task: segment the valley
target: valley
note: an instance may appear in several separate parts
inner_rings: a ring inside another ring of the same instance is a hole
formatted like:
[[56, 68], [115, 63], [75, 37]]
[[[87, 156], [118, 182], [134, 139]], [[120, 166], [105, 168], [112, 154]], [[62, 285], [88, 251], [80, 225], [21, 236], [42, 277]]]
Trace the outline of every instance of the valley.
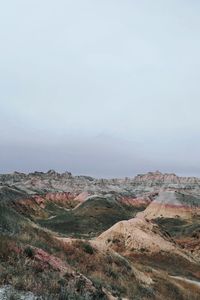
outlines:
[[37, 172], [26, 174], [17, 172], [0, 175], [0, 299], [57, 299], [61, 300], [70, 299], [143, 299], [167, 300], [176, 299], [185, 300], [200, 299], [200, 179], [193, 177], [179, 177], [174, 174], [163, 174], [158, 171], [138, 175], [132, 178], [117, 179], [97, 179], [87, 176], [74, 176], [68, 172], [60, 174], [50, 169], [47, 173]]

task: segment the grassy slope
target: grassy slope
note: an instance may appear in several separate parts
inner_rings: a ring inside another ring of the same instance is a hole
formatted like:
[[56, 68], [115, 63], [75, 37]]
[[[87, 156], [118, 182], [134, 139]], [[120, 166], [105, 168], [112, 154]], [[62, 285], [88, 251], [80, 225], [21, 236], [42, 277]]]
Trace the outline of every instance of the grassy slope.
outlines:
[[159, 226], [162, 230], [168, 232], [171, 236], [175, 238], [184, 237], [188, 237], [195, 233], [198, 230], [200, 230], [200, 216], [196, 216], [191, 220], [185, 220], [176, 218], [159, 218], [154, 220]]
[[135, 216], [139, 209], [130, 208], [129, 206], [123, 205], [113, 198], [97, 197], [92, 197], [75, 209], [76, 210], [64, 211], [64, 210], [54, 218], [47, 220], [39, 220], [40, 225], [61, 233], [66, 235], [75, 236], [88, 236], [90, 237], [95, 236], [107, 229], [120, 220], [124, 220], [129, 219]]
[[11, 235], [15, 234], [20, 231], [22, 224], [26, 222], [25, 218], [18, 213], [13, 209], [6, 205], [6, 203], [4, 203], [0, 202], [0, 233]]

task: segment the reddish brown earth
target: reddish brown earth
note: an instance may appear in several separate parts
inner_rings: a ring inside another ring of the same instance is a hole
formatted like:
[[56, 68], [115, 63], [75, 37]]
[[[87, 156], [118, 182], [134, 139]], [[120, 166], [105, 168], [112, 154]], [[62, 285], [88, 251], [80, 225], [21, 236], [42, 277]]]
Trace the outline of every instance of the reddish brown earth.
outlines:
[[69, 203], [77, 201], [79, 203], [81, 203], [85, 201], [89, 195], [87, 192], [83, 192], [79, 194], [73, 194], [69, 192], [57, 192], [55, 193], [48, 193], [44, 196], [45, 200], [49, 200], [55, 202], [53, 203], [58, 203], [62, 204], [62, 203], [64, 204], [68, 202]]
[[120, 200], [120, 202], [126, 205], [135, 207], [137, 208], [142, 207], [146, 208], [152, 201], [153, 200], [149, 197], [135, 197], [137, 198], [129, 197], [122, 197]]
[[71, 209], [77, 206], [81, 203], [82, 203], [87, 199], [88, 195], [87, 193], [75, 194], [73, 194], [69, 192], [56, 192], [54, 193], [48, 193], [44, 195], [32, 195], [31, 197], [23, 199], [19, 199], [16, 201], [12, 201], [12, 205], [17, 211], [26, 215], [40, 217], [47, 217], [49, 216], [49, 212], [47, 211], [48, 205], [52, 204], [57, 206], [57, 208]]

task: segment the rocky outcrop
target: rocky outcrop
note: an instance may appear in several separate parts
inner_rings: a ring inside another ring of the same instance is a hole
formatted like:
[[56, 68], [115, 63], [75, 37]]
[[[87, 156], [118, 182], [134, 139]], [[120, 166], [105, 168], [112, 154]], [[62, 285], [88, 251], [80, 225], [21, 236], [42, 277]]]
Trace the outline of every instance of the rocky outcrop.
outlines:
[[146, 174], [140, 174], [135, 177], [134, 180], [135, 183], [144, 183], [148, 185], [161, 185], [159, 186], [166, 185], [184, 185], [189, 186], [187, 185], [197, 186], [195, 185], [199, 186], [200, 184], [200, 179], [195, 177], [180, 177], [173, 173], [166, 174], [168, 173], [162, 174], [161, 172], [157, 171], [155, 172], [149, 172]]
[[168, 236], [163, 236], [159, 231], [158, 226], [149, 221], [148, 221], [143, 218], [137, 217], [127, 221], [123, 221], [119, 222], [103, 233], [97, 238], [97, 241], [105, 243], [107, 246], [114, 247], [118, 244], [124, 251], [146, 251], [154, 253], [162, 251], [174, 251], [175, 247], [170, 237]]
[[104, 194], [114, 192], [127, 197], [138, 197], [146, 193], [153, 193], [158, 191], [162, 188], [169, 188], [190, 190], [194, 190], [195, 192], [200, 194], [200, 179], [193, 177], [180, 177], [173, 174], [163, 174], [159, 172], [150, 172], [146, 174], [138, 175], [134, 178], [114, 179], [97, 179], [87, 176], [72, 176], [72, 174], [68, 172], [62, 173], [58, 173], [52, 170], [51, 170], [46, 173], [40, 172], [36, 172], [27, 174], [21, 173], [17, 173], [0, 175], [0, 185], [6, 185], [17, 188], [29, 194], [35, 194], [59, 193], [64, 192], [78, 194], [85, 192], [91, 195], [94, 194]]
[[179, 217], [188, 219], [195, 215], [200, 215], [200, 198], [192, 196], [193, 195], [180, 193], [172, 190], [164, 190], [166, 191], [161, 191], [155, 199], [155, 200], [151, 202], [145, 210], [139, 214], [139, 215], [149, 219], [154, 219], [162, 217], [169, 218], [175, 218]]

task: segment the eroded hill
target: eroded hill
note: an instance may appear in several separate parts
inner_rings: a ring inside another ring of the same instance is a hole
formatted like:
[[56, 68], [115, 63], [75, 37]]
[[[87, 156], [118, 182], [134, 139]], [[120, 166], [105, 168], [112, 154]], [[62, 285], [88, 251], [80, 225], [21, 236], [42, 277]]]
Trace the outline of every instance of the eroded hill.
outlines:
[[163, 174], [159, 172], [152, 172], [132, 178], [120, 179], [96, 179], [86, 176], [73, 176], [68, 172], [61, 174], [51, 170], [47, 173], [37, 172], [28, 174], [18, 173], [0, 175], [0, 285], [0, 299], [6, 299], [11, 296], [21, 298], [28, 295], [34, 299], [90, 299], [191, 299], [199, 299], [200, 293], [200, 179], [193, 177], [179, 177], [174, 174]]

